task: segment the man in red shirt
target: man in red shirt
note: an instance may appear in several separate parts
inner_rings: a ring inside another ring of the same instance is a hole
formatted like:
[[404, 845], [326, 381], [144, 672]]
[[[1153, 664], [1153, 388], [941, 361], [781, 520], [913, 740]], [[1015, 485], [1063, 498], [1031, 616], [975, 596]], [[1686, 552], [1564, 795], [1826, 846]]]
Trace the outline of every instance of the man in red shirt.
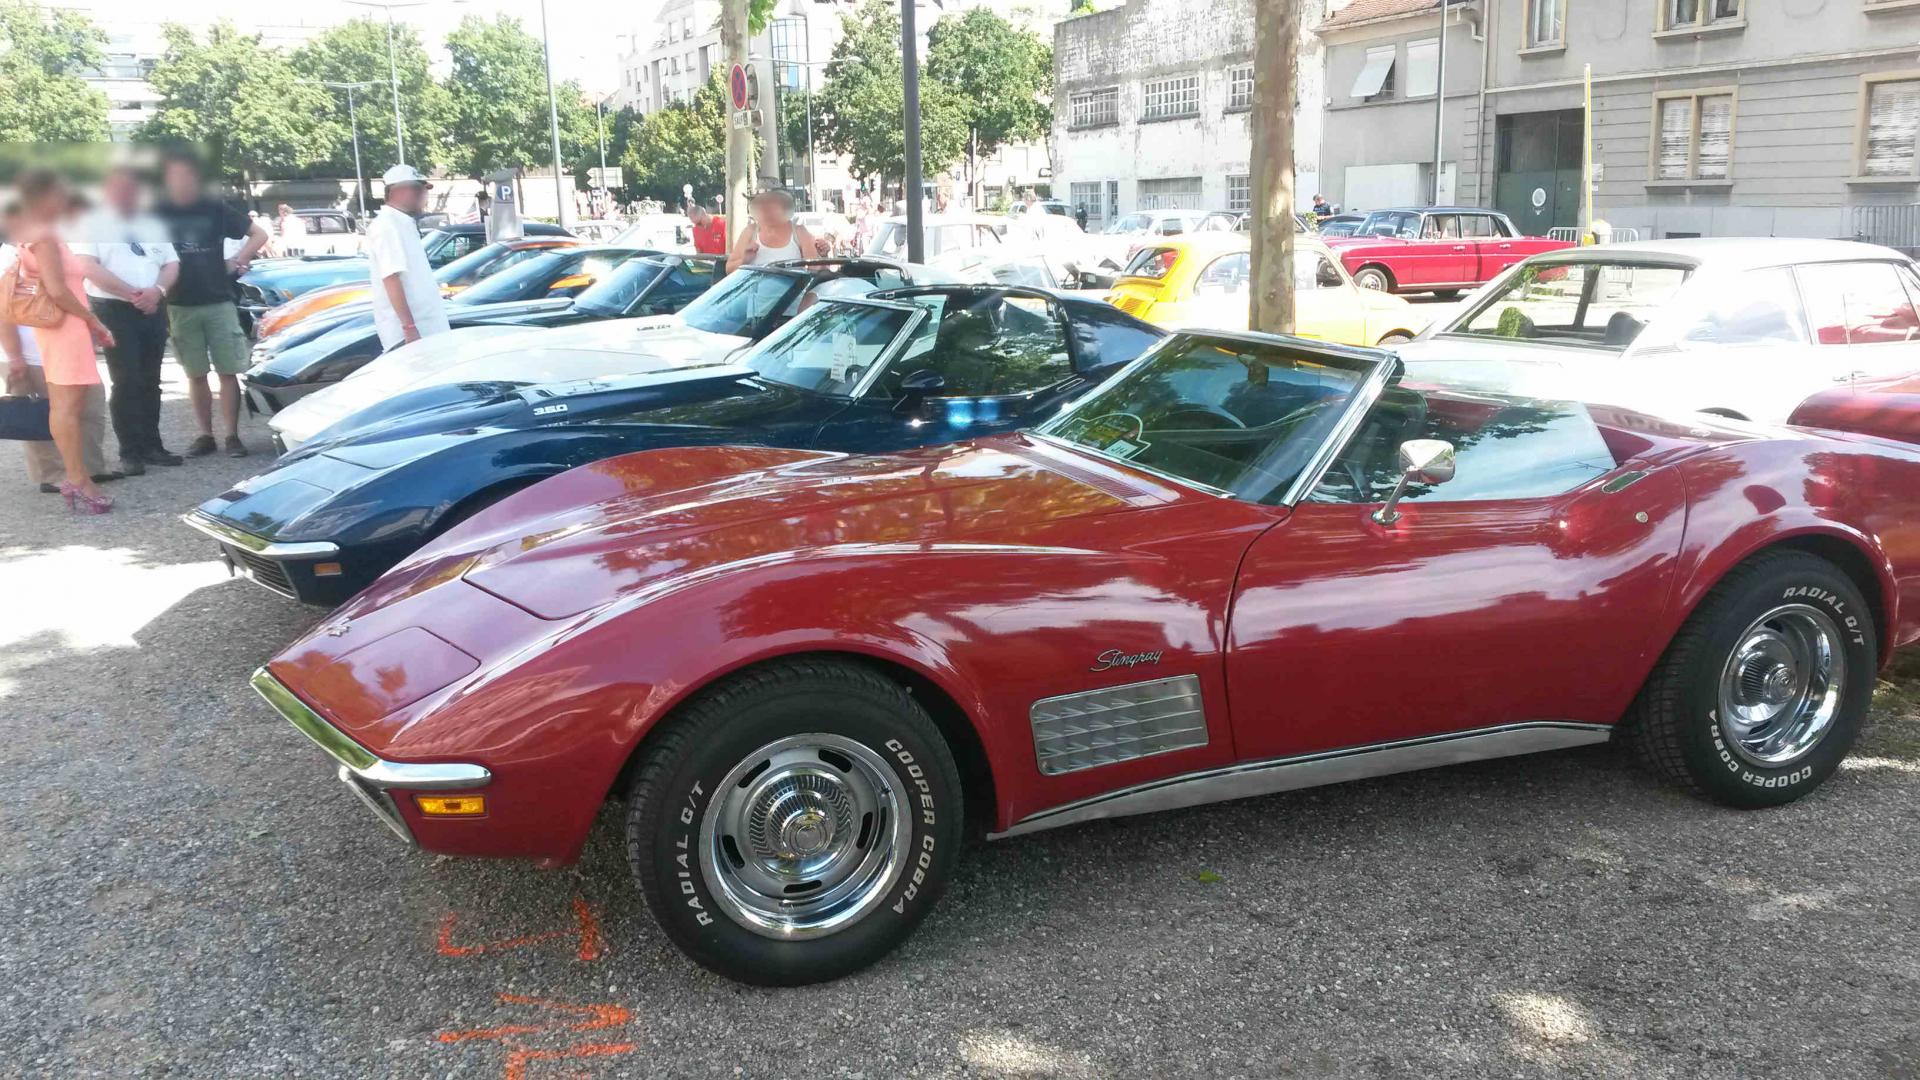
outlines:
[[696, 253], [712, 255], [724, 255], [728, 254], [729, 244], [724, 216], [711, 214], [704, 206], [696, 203], [688, 206], [688, 213], [693, 225], [693, 241]]

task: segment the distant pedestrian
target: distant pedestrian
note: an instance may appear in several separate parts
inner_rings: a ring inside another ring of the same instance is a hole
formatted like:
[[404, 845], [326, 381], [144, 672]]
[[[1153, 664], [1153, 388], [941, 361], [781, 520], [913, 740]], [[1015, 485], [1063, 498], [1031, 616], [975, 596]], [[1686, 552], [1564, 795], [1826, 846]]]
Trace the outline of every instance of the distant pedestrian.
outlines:
[[[183, 153], [172, 153], [163, 162], [164, 197], [156, 212], [167, 228], [178, 262], [178, 274], [168, 294], [167, 316], [176, 360], [184, 374], [199, 433], [186, 450], [188, 456], [204, 456], [216, 452], [209, 374], [217, 375], [225, 449], [229, 456], [244, 457], [249, 452], [238, 436], [241, 396], [238, 377], [249, 364], [249, 345], [240, 325], [234, 298], [234, 282], [268, 240], [267, 230], [243, 212], [207, 194], [198, 160]], [[240, 247], [229, 257], [224, 243], [240, 240]]]
[[1084, 231], [1087, 226], [1089, 218], [1088, 208], [1083, 202], [1075, 208], [1074, 217], [1077, 225]]
[[[112, 334], [88, 305], [84, 287], [84, 269], [63, 240], [75, 203], [64, 182], [47, 170], [29, 170], [16, 180], [20, 203], [17, 230], [19, 244], [16, 286], [38, 291], [52, 303], [58, 318], [51, 326], [35, 326], [32, 331], [49, 402], [49, 425], [65, 474], [58, 489], [74, 512], [98, 514], [110, 511], [114, 503], [97, 485], [121, 474], [99, 471], [100, 416], [103, 393], [94, 345], [114, 345]], [[14, 365], [14, 349], [8, 351], [10, 377], [26, 364]], [[12, 332], [10, 320], [0, 331]]]
[[278, 205], [276, 224], [278, 249], [281, 255], [289, 257], [299, 257], [305, 254], [307, 230], [303, 219], [287, 204]]
[[403, 344], [450, 330], [441, 291], [422, 244], [417, 218], [424, 206], [430, 184], [414, 167], [402, 164], [388, 169], [384, 175], [385, 203], [367, 228], [364, 245], [369, 262], [373, 317], [384, 350], [391, 350]]
[[1313, 197], [1311, 211], [1316, 217], [1323, 219], [1332, 216], [1335, 212], [1334, 207], [1328, 203], [1322, 195], [1316, 193]]
[[728, 251], [726, 224], [724, 216], [710, 212], [702, 203], [694, 202], [687, 205], [687, 213], [693, 225], [693, 243], [696, 253], [710, 255], [727, 255]]
[[144, 212], [142, 182], [132, 169], [121, 166], [110, 171], [102, 183], [103, 206], [86, 220], [73, 251], [84, 271], [89, 302], [116, 339], [105, 351], [112, 386], [110, 412], [119, 447], [120, 469], [128, 475], [141, 475], [148, 465], [181, 465], [182, 459], [164, 449], [159, 430], [162, 363], [168, 337], [166, 294], [178, 278], [179, 262], [162, 223]]

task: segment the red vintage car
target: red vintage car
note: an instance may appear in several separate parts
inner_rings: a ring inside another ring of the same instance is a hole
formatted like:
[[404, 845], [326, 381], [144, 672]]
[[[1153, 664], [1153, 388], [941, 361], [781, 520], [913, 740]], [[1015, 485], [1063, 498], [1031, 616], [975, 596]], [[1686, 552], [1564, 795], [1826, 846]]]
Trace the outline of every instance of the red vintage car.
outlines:
[[347, 787], [403, 837], [432, 852], [571, 862], [607, 800], [623, 797], [627, 853], [642, 893], [667, 935], [701, 965], [749, 983], [798, 984], [846, 975], [893, 949], [933, 906], [973, 830], [996, 836], [1458, 762], [1630, 738], [1662, 777], [1732, 807], [1777, 806], [1821, 785], [1855, 741], [1880, 666], [1920, 631], [1920, 451], [1779, 429], [1697, 427], [1563, 401], [1502, 397], [1406, 383], [1393, 354], [1256, 335], [1177, 334], [1034, 431], [891, 455], [853, 456], [753, 447], [710, 447], [631, 454], [575, 469], [513, 495], [422, 549], [260, 670], [254, 683], [278, 711], [328, 751]]
[[1576, 246], [1569, 242], [1523, 235], [1504, 214], [1474, 207], [1439, 207], [1423, 209], [1373, 210], [1350, 236], [1326, 239], [1361, 287], [1403, 294], [1431, 292], [1447, 298], [1486, 282], [1531, 255]]
[[1905, 376], [1835, 387], [1812, 396], [1795, 409], [1789, 420], [1793, 424], [1867, 434], [1920, 445], [1920, 373]]

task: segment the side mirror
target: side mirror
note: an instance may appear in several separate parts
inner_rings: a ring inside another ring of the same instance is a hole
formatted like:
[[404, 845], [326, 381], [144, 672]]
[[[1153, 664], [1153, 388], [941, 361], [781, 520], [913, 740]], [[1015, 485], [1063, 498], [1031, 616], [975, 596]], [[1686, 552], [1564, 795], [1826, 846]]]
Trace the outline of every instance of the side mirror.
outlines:
[[938, 395], [946, 386], [944, 376], [936, 372], [924, 369], [909, 374], [900, 381], [900, 392], [903, 399], [913, 400]]
[[1317, 272], [1317, 285], [1322, 288], [1337, 288], [1343, 285], [1344, 281], [1339, 272], [1329, 264], [1323, 262]]
[[1398, 521], [1400, 516], [1396, 508], [1411, 483], [1435, 485], [1450, 481], [1455, 475], [1455, 447], [1445, 440], [1409, 440], [1400, 445], [1397, 457], [1401, 475], [1385, 504], [1371, 516], [1376, 523], [1390, 527]]

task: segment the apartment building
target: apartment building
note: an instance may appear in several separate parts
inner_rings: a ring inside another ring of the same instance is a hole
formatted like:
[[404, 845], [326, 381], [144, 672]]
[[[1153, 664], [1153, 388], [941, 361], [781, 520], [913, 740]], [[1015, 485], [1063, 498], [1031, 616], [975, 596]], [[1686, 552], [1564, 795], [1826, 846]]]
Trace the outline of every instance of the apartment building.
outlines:
[[[1324, 188], [1349, 206], [1379, 205], [1429, 191], [1436, 156], [1450, 200], [1500, 208], [1531, 233], [1580, 224], [1587, 71], [1591, 68], [1595, 217], [1643, 237], [1764, 235], [1867, 238], [1908, 248], [1920, 246], [1920, 0], [1831, 0], [1807, 5], [1769, 0], [1477, 0], [1449, 5], [1446, 91], [1436, 99], [1428, 55], [1441, 20], [1440, 0], [1356, 0], [1320, 26], [1329, 71]], [[1446, 114], [1437, 155], [1431, 125], [1442, 106]], [[1382, 194], [1385, 175], [1397, 176], [1400, 186]]]
[[[1253, 0], [1127, 0], [1125, 5], [1061, 21], [1055, 28], [1055, 88], [1052, 148], [1054, 194], [1086, 209], [1091, 229], [1134, 210], [1166, 208], [1245, 210], [1251, 206], [1251, 114], [1253, 103]], [[1296, 187], [1304, 201], [1318, 188], [1323, 53], [1318, 38], [1306, 35], [1300, 57], [1295, 159]], [[1323, 7], [1319, 0], [1301, 0], [1303, 27], [1317, 27]]]

